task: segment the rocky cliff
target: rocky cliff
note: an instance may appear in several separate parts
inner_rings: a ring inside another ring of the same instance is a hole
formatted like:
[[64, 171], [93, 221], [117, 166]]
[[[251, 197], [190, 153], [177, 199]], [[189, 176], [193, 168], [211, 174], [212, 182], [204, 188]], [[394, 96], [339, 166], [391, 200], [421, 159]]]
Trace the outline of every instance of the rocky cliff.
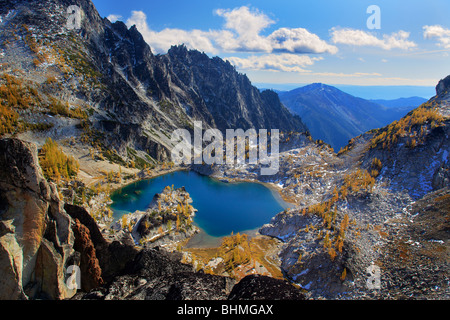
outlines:
[[35, 146], [16, 139], [1, 139], [0, 143], [1, 157], [0, 162], [2, 169], [0, 173], [1, 214], [0, 218], [1, 232], [1, 263], [2, 277], [0, 281], [0, 294], [2, 299], [22, 299], [43, 296], [55, 299], [69, 298], [75, 294], [76, 290], [68, 288], [65, 282], [66, 268], [70, 265], [77, 265], [81, 256], [75, 252], [74, 245], [75, 237], [72, 230], [72, 221], [65, 211], [55, 186], [47, 182], [43, 175], [38, 162], [37, 150]]
[[267, 90], [260, 93], [256, 87], [252, 86], [250, 80], [244, 75], [237, 72], [234, 66], [218, 57], [210, 58], [205, 54], [194, 50], [189, 50], [184, 46], [171, 47], [167, 55], [161, 56], [161, 60], [170, 67], [170, 75], [173, 83], [184, 91], [196, 95], [190, 99], [195, 100], [195, 96], [201, 99], [201, 103], [206, 106], [206, 110], [192, 111], [203, 115], [207, 114], [211, 120], [203, 116], [206, 123], [211, 127], [216, 127], [224, 132], [227, 128], [234, 129], [241, 128], [245, 130], [250, 128], [261, 129], [279, 129], [283, 131], [290, 131], [303, 132], [307, 130], [298, 116], [293, 116], [281, 103], [276, 92]]

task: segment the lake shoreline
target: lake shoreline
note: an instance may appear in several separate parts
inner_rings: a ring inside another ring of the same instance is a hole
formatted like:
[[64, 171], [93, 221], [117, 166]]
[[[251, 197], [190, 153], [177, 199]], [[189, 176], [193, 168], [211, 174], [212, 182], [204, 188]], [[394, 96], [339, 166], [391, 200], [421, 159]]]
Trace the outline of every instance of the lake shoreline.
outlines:
[[284, 199], [282, 194], [283, 188], [276, 184], [271, 182], [266, 182], [251, 178], [238, 178], [232, 177], [234, 178], [223, 177], [217, 176], [213, 174], [207, 174], [194, 169], [192, 168], [186, 168], [186, 170], [193, 171], [201, 175], [206, 176], [215, 180], [226, 183], [255, 183], [260, 184], [271, 190], [274, 195], [276, 199], [284, 209], [291, 208], [290, 206], [296, 206], [295, 203]]
[[120, 183], [113, 184], [111, 187], [111, 195], [121, 189], [133, 184], [141, 181], [153, 179], [161, 176], [180, 171], [191, 171], [195, 172], [200, 175], [208, 177], [219, 182], [228, 183], [255, 183], [260, 184], [271, 190], [274, 195], [276, 199], [284, 209], [291, 208], [287, 205], [291, 205], [295, 206], [296, 204], [283, 199], [282, 188], [276, 184], [269, 182], [265, 182], [258, 180], [254, 179], [238, 178], [225, 178], [206, 174], [193, 169], [192, 167], [181, 167], [177, 166], [170, 169], [161, 169], [155, 174], [146, 174], [138, 178], [134, 178], [130, 181], [124, 181]]
[[[217, 248], [221, 245], [223, 238], [230, 236], [231, 234], [221, 236], [217, 237], [207, 234], [205, 230], [203, 230], [200, 226], [196, 225], [199, 230], [199, 232], [192, 236], [186, 243], [183, 247], [183, 249], [213, 249]], [[242, 234], [246, 234], [250, 239], [254, 237], [263, 236], [259, 231], [260, 227], [255, 228], [247, 230], [243, 230], [236, 233]]]
[[[234, 230], [231, 229], [235, 227], [230, 228], [232, 231], [222, 236], [214, 236], [217, 232], [220, 228], [220, 221], [222, 220], [214, 220], [215, 218], [212, 220], [219, 223], [218, 225], [213, 222], [208, 222], [212, 228], [218, 230], [214, 231], [210, 230], [211, 234], [210, 234], [200, 226], [204, 224], [206, 220], [205, 216], [201, 217], [197, 222], [202, 221], [199, 226], [198, 222], [196, 225], [201, 231], [191, 237], [185, 245], [187, 247], [205, 248], [209, 247], [210, 248], [220, 246], [222, 241], [223, 237], [230, 235], [233, 230], [235, 234], [236, 233], [246, 234], [252, 237], [260, 235], [258, 231], [264, 224], [269, 223], [274, 216], [288, 207], [290, 205], [283, 200], [280, 193], [280, 187], [271, 183], [263, 182], [257, 180], [251, 179], [226, 179], [218, 177], [212, 174], [211, 175], [203, 174], [199, 172], [188, 167], [175, 167], [175, 168], [163, 170], [159, 170], [159, 171], [150, 175], [142, 176], [138, 179], [133, 180], [116, 187], [112, 192], [111, 195], [117, 194], [122, 189], [128, 187], [132, 189], [127, 190], [125, 194], [133, 194], [139, 197], [142, 191], [137, 192], [132, 190], [134, 184], [141, 182], [145, 183], [145, 181], [154, 179], [163, 176], [169, 176], [174, 173], [183, 171], [188, 173], [193, 173], [201, 177], [205, 177], [211, 179], [210, 181], [214, 181], [218, 186], [222, 185], [226, 190], [228, 189], [224, 184], [236, 185], [245, 184], [254, 184], [255, 187], [249, 187], [249, 185], [244, 185], [241, 187], [237, 187], [242, 191], [236, 191], [240, 194], [245, 190], [249, 189], [254, 193], [260, 194], [261, 191], [255, 191], [257, 190], [261, 190], [261, 187], [256, 187], [257, 184], [265, 188], [266, 188], [266, 193], [269, 192], [271, 193], [276, 204], [270, 205], [270, 207], [274, 205], [278, 207], [273, 213], [269, 213], [269, 219], [265, 219], [264, 216], [259, 216], [259, 210], [261, 210], [261, 215], [265, 211], [265, 207], [264, 203], [267, 198], [262, 195], [256, 197], [249, 194], [245, 199], [250, 199], [250, 203], [252, 203], [252, 200], [262, 204], [263, 207], [254, 211], [253, 215], [257, 214], [259, 217], [259, 219], [266, 220], [259, 225], [250, 229], [239, 230], [240, 227], [238, 227]], [[157, 192], [155, 193], [161, 192], [162, 189], [157, 191], [153, 190], [149, 191], [151, 192], [144, 191], [144, 195], [143, 198], [141, 196], [141, 204], [137, 203], [137, 205], [128, 209], [126, 208], [127, 204], [125, 203], [114, 208], [111, 205], [111, 209], [115, 212], [121, 211], [123, 215], [124, 214], [133, 213], [130, 211], [136, 212], [136, 210], [141, 211], [144, 209], [138, 209], [137, 206], [142, 205], [142, 199], [146, 199], [147, 200], [151, 197], [150, 193]], [[201, 189], [200, 185], [197, 187], [196, 183], [200, 183], [196, 179], [190, 180], [194, 177], [189, 175], [182, 178], [178, 186], [176, 182], [175, 184], [178, 187], [184, 186], [189, 193], [193, 190], [189, 190], [193, 188], [202, 194], [206, 189]], [[231, 202], [235, 204], [231, 206], [229, 210], [224, 212], [229, 212], [233, 214], [237, 214], [239, 217], [239, 212], [236, 207], [241, 205], [245, 206], [246, 200], [243, 204], [240, 199], [236, 199], [236, 194]], [[235, 221], [236, 220], [232, 220], [240, 226], [250, 225], [258, 220], [253, 220], [252, 216], [247, 216], [249, 220], [241, 224], [239, 219]], [[154, 182], [158, 184], [153, 186], [153, 188], [162, 188], [161, 181]], [[169, 181], [165, 181], [168, 186], [174, 183]], [[212, 212], [216, 211], [216, 209], [208, 209], [208, 212]], [[136, 184], [136, 188], [140, 188], [140, 186]], [[189, 185], [192, 180], [192, 184], [190, 187]], [[222, 208], [222, 217], [224, 210]], [[114, 219], [120, 219], [118, 216]], [[203, 207], [205, 200], [203, 200]], [[199, 205], [201, 208], [201, 201]], [[254, 204], [250, 206], [253, 208]], [[210, 188], [208, 185], [206, 188]]]
[[128, 179], [119, 183], [115, 183], [111, 185], [111, 194], [121, 189], [138, 182], [140, 181], [152, 179], [161, 176], [179, 171], [187, 171], [191, 170], [189, 168], [177, 167], [172, 167], [174, 168], [166, 169], [158, 169], [158, 172], [155, 173], [150, 175], [142, 171], [138, 174], [141, 174], [142, 176], [134, 178]]

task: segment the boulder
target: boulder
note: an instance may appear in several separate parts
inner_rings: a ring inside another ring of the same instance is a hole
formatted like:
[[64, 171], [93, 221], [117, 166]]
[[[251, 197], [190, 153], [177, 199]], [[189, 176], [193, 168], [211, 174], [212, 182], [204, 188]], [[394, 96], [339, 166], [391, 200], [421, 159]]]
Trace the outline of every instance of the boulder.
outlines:
[[277, 279], [261, 275], [250, 275], [245, 277], [237, 284], [233, 288], [228, 298], [230, 300], [304, 300], [305, 298], [299, 289], [295, 287], [285, 280]]

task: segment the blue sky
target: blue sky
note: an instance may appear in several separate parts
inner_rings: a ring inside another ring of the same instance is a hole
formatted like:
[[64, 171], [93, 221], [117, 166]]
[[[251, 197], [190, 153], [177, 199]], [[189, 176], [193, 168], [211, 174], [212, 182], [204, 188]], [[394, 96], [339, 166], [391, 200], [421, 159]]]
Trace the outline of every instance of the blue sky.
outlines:
[[[211, 56], [218, 56], [231, 62], [254, 83], [287, 85], [320, 82], [329, 84], [370, 85], [434, 86], [450, 72], [450, 0], [419, 1], [349, 0], [284, 1], [250, 0], [245, 2], [232, 0], [222, 1], [185, 1], [93, 0], [101, 16], [123, 21], [129, 26], [136, 25], [154, 52], [164, 54], [171, 45], [185, 43], [188, 47], [202, 51]], [[368, 29], [367, 20], [373, 15], [366, 10], [371, 5], [376, 5], [380, 10], [380, 29]]]

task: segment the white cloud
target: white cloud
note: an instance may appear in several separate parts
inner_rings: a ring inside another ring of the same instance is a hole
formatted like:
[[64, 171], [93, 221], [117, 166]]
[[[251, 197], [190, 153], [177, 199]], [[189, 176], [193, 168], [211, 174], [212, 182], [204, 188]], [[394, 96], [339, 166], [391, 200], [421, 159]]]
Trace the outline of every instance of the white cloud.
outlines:
[[225, 38], [217, 39], [221, 48], [227, 51], [262, 52], [270, 53], [274, 52], [295, 53], [328, 53], [335, 54], [338, 49], [334, 46], [330, 45], [316, 35], [303, 28], [281, 28], [276, 30], [268, 36], [261, 35], [262, 31], [274, 23], [269, 17], [256, 9], [251, 11], [248, 7], [245, 6], [231, 10], [227, 10], [219, 9], [214, 12], [225, 19], [224, 27], [230, 31]]
[[303, 55], [298, 55], [286, 53], [280, 54], [269, 54], [258, 56], [253, 55], [246, 58], [232, 57], [224, 58], [227, 60], [239, 69], [248, 70], [261, 70], [279, 72], [279, 71], [288, 72], [306, 73], [311, 71], [303, 69], [304, 67], [313, 65], [315, 62], [324, 59], [321, 57], [311, 57]]
[[173, 45], [184, 44], [190, 48], [195, 48], [201, 51], [205, 51], [213, 53], [217, 52], [211, 40], [213, 34], [211, 32], [207, 32], [200, 30], [192, 30], [188, 31], [180, 29], [175, 29], [167, 28], [161, 31], [157, 32], [150, 29], [146, 21], [146, 14], [141, 11], [132, 11], [132, 16], [125, 22], [128, 27], [135, 25], [151, 48], [158, 53], [165, 53]]
[[413, 48], [418, 45], [412, 41], [408, 40], [410, 33], [402, 30], [396, 32], [389, 35], [383, 35], [382, 39], [378, 38], [373, 34], [362, 30], [347, 28], [339, 29], [335, 27], [331, 29], [332, 38], [332, 42], [336, 44], [343, 44], [357, 46], [372, 46], [381, 48], [385, 50], [390, 50], [396, 48], [406, 50]]
[[433, 25], [431, 26], [424, 26], [423, 28], [424, 32], [423, 34], [425, 39], [437, 38], [438, 44], [438, 45], [447, 49], [450, 49], [450, 29], [443, 28], [442, 26], [438, 25]]
[[267, 37], [261, 33], [275, 22], [266, 15], [258, 10], [244, 6], [233, 10], [227, 9], [217, 9], [214, 13], [226, 20], [221, 30], [185, 30], [168, 28], [158, 32], [151, 30], [146, 23], [146, 14], [141, 11], [133, 11], [131, 16], [126, 23], [129, 28], [135, 24], [138, 29], [154, 51], [158, 53], [164, 53], [173, 45], [184, 43], [187, 47], [214, 54], [221, 52], [241, 52], [272, 53], [276, 52], [287, 53], [329, 53], [334, 54], [338, 51], [337, 47], [329, 44], [304, 28], [279, 28]]
[[230, 10], [218, 9], [214, 12], [225, 19], [225, 28], [232, 31], [236, 34], [236, 39], [233, 40], [233, 36], [232, 33], [227, 33], [228, 40], [232, 40], [230, 42], [236, 46], [234, 48], [228, 44], [221, 42], [222, 46], [238, 51], [242, 51], [269, 52], [271, 49], [270, 42], [264, 37], [260, 35], [261, 31], [274, 23], [269, 17], [257, 10], [250, 11], [248, 7], [244, 6]]
[[252, 11], [247, 6], [243, 6], [232, 10], [226, 9], [219, 9], [215, 10], [215, 14], [225, 18], [226, 21], [225, 26], [228, 29], [235, 30], [239, 34], [245, 35], [246, 34], [252, 35], [256, 35], [269, 26], [276, 23], [268, 17], [268, 16], [256, 9]]
[[277, 51], [295, 53], [329, 53], [334, 54], [338, 51], [337, 47], [330, 45], [316, 35], [303, 28], [296, 28], [292, 29], [284, 28], [280, 28], [272, 33], [268, 38], [272, 45], [273, 51]]
[[111, 14], [107, 17], [108, 20], [113, 23], [123, 18], [122, 17], [121, 15]]

